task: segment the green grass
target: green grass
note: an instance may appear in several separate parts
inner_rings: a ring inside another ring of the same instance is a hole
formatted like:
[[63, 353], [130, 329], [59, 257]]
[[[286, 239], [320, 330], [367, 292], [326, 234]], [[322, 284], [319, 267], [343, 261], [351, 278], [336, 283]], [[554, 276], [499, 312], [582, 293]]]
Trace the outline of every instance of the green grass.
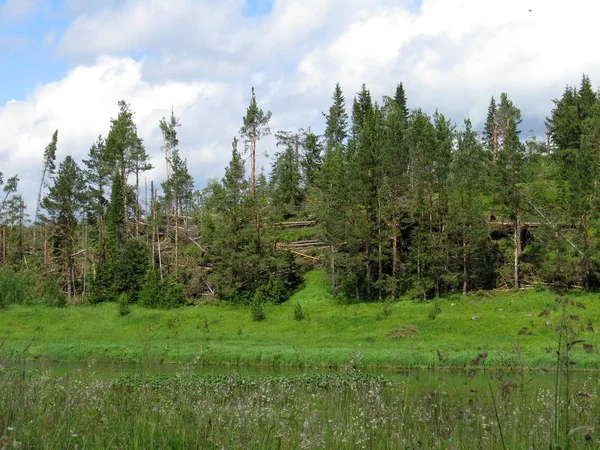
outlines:
[[594, 426], [600, 413], [600, 399], [594, 377], [590, 375], [579, 381], [572, 381], [568, 404], [561, 395], [561, 415], [569, 411], [569, 422], [563, 416], [558, 427], [558, 442], [553, 437], [555, 404], [552, 390], [516, 373], [491, 373], [489, 388], [483, 373], [458, 379], [449, 372], [437, 374], [433, 385], [411, 376], [393, 382], [353, 371], [299, 376], [246, 377], [238, 375], [201, 376], [183, 365], [178, 373], [171, 375], [130, 374], [116, 379], [97, 379], [94, 368], [88, 368], [58, 378], [43, 369], [25, 370], [0, 366], [0, 448], [89, 449], [330, 449], [488, 449], [565, 448], [567, 430], [577, 429], [567, 441], [573, 449], [599, 448], [600, 436]]
[[[559, 322], [560, 312], [552, 292], [531, 290], [470, 297], [453, 296], [438, 300], [442, 312], [434, 320], [428, 319], [432, 304], [405, 300], [391, 304], [391, 316], [383, 315], [383, 303], [342, 304], [329, 294], [327, 277], [320, 271], [307, 273], [305, 287], [283, 305], [265, 305], [266, 321], [253, 323], [249, 308], [222, 304], [213, 304], [168, 311], [152, 310], [133, 306], [129, 315], [121, 317], [116, 304], [59, 308], [36, 306], [12, 306], [0, 311], [0, 341], [6, 350], [30, 359], [43, 358], [59, 361], [111, 361], [134, 362], [142, 361], [191, 362], [202, 364], [325, 366], [375, 366], [466, 367], [479, 352], [490, 351], [489, 366], [514, 367], [522, 365], [534, 368], [551, 367], [555, 359], [556, 335], [554, 328]], [[568, 297], [585, 305], [585, 310], [572, 306], [572, 313], [580, 317], [574, 326], [587, 328], [589, 320], [600, 327], [600, 303], [596, 294], [573, 293]], [[580, 337], [595, 346], [593, 352], [575, 351], [574, 356], [579, 368], [600, 368], [600, 359], [597, 352], [598, 336], [595, 331], [582, 331]], [[404, 325], [411, 325], [419, 329], [415, 336], [392, 340], [388, 334]], [[302, 322], [294, 320], [295, 303], [299, 302], [306, 317]], [[549, 316], [537, 317], [542, 310], [549, 310]]]

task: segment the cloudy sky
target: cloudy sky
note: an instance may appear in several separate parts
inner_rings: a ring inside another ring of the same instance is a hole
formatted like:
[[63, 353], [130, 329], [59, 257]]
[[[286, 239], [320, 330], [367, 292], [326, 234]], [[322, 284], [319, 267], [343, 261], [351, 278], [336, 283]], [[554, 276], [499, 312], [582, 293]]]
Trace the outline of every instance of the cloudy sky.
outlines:
[[[55, 129], [59, 130], [59, 160], [70, 154], [80, 161], [99, 134], [106, 135], [120, 99], [130, 102], [139, 130], [156, 167], [147, 178], [163, 182], [165, 172], [158, 121], [173, 108], [181, 120], [180, 147], [200, 189], [210, 177], [221, 176], [230, 155], [230, 143], [239, 128], [254, 85], [260, 106], [273, 112], [272, 130], [310, 127], [319, 134], [323, 130], [322, 112], [329, 108], [332, 89], [339, 80], [349, 103], [364, 81], [376, 99], [393, 92], [397, 82], [404, 82], [411, 108], [419, 107], [431, 114], [437, 107], [459, 125], [467, 115], [480, 128], [490, 97], [505, 90], [524, 113], [523, 134], [543, 135], [543, 120], [566, 84], [578, 84], [582, 73], [589, 74], [595, 87], [600, 83], [600, 57], [595, 49], [600, 2], [593, 0], [352, 0], [0, 0], [0, 170], [7, 175], [18, 173], [26, 200], [33, 202], [41, 168], [41, 156]], [[261, 143], [262, 150], [273, 154], [273, 139]]]

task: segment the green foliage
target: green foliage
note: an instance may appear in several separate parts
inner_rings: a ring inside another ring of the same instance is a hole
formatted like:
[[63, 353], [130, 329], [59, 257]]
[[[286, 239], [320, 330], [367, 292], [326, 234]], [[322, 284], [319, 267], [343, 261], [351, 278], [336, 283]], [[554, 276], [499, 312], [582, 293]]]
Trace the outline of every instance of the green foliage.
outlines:
[[392, 303], [389, 299], [385, 301], [384, 304], [382, 311], [383, 316], [388, 317], [392, 315]]
[[294, 308], [294, 320], [299, 321], [300, 321], [304, 320], [305, 316], [302, 308], [300, 303], [298, 302], [296, 302]]
[[263, 304], [259, 296], [256, 296], [250, 305], [250, 310], [251, 316], [253, 321], [257, 322], [261, 322], [266, 320], [266, 315], [263, 308]]
[[184, 285], [173, 279], [167, 281], [164, 290], [164, 297], [160, 304], [161, 308], [169, 309], [184, 306], [186, 301], [186, 290]]
[[122, 248], [113, 253], [109, 253], [112, 257], [98, 265], [95, 278], [92, 280], [91, 293], [91, 303], [97, 303], [117, 300], [120, 294], [125, 293], [129, 295], [131, 303], [136, 303], [144, 282], [144, 278], [148, 269], [149, 263], [149, 254], [148, 249], [145, 243], [134, 239], [129, 239]]
[[158, 308], [162, 304], [164, 296], [164, 287], [161, 281], [159, 272], [154, 269], [149, 269], [145, 276], [143, 285], [139, 295], [138, 302], [141, 306], [152, 308]]
[[130, 299], [128, 294], [124, 293], [123, 293], [119, 295], [117, 302], [119, 315], [122, 317], [130, 314], [131, 310], [129, 304], [130, 306]]
[[34, 292], [35, 299], [38, 299], [43, 304], [47, 306], [62, 307], [67, 305], [67, 295], [60, 285], [60, 284], [54, 277], [38, 277], [36, 286]]
[[439, 301], [433, 301], [431, 305], [428, 313], [428, 317], [430, 320], [434, 320], [441, 314], [442, 310]]
[[290, 292], [287, 288], [284, 280], [280, 278], [277, 278], [261, 285], [255, 290], [255, 299], [258, 299], [262, 303], [272, 303], [277, 304], [285, 302], [290, 297]]
[[5, 267], [0, 269], [0, 308], [12, 305], [41, 305], [58, 307], [65, 306], [67, 302], [67, 296], [55, 278], [51, 278], [41, 277], [35, 270], [29, 270], [15, 271], [12, 269]]

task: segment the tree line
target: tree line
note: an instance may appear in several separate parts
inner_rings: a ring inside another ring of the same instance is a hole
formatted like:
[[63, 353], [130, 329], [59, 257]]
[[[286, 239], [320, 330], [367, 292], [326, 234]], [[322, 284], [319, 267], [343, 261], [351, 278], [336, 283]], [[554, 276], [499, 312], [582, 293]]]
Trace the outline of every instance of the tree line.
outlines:
[[[335, 85], [331, 106], [325, 111], [322, 136], [306, 129], [276, 131], [277, 150], [268, 173], [257, 167], [261, 139], [270, 134], [271, 113], [259, 107], [254, 89], [237, 137], [232, 138], [231, 159], [222, 178], [211, 180], [199, 191], [179, 150], [177, 128], [181, 125], [174, 113], [160, 121], [167, 177], [160, 188], [143, 175], [153, 167], [137, 130], [131, 105], [121, 100], [106, 137], [99, 136], [81, 163], [68, 156], [57, 165], [58, 131], [54, 133], [43, 155], [35, 215], [28, 218], [16, 177], [0, 180], [4, 195], [0, 201], [0, 279], [28, 275], [41, 293], [49, 290], [76, 301], [95, 303], [115, 300], [155, 307], [173, 307], [204, 297], [244, 303], [285, 300], [300, 285], [303, 271], [317, 264], [329, 273], [332, 292], [349, 300], [368, 301], [408, 297], [426, 299], [448, 293], [539, 285], [596, 289], [600, 286], [599, 268], [600, 99], [585, 74], [578, 86], [567, 86], [548, 115], [544, 140], [520, 137], [521, 112], [505, 92], [491, 99], [483, 129], [477, 132], [468, 118], [459, 128], [439, 111], [429, 114], [418, 108], [410, 109], [402, 83], [378, 103], [364, 84], [348, 109], [340, 84]], [[296, 239], [309, 247], [300, 252], [283, 243]], [[299, 232], [285, 225], [304, 222], [308, 228]], [[249, 160], [249, 177], [246, 173], [246, 156]]]

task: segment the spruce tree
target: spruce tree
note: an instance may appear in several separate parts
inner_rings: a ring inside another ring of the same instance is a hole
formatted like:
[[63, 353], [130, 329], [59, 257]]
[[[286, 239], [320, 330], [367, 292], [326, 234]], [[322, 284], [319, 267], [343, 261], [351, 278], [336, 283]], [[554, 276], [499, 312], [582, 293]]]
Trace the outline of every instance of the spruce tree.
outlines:
[[452, 157], [450, 181], [449, 227], [451, 232], [459, 237], [459, 248], [458, 255], [462, 266], [461, 275], [461, 284], [463, 296], [473, 287], [477, 256], [485, 255], [485, 249], [488, 238], [488, 231], [486, 221], [486, 212], [485, 187], [487, 183], [487, 158], [483, 147], [478, 141], [470, 120], [466, 118], [463, 129], [458, 135], [457, 148]]
[[88, 224], [92, 225], [92, 238], [96, 242], [98, 255], [99, 260], [104, 260], [106, 253], [106, 228], [105, 223], [106, 209], [109, 203], [106, 196], [109, 183], [111, 170], [105, 155], [105, 143], [103, 138], [99, 136], [97, 141], [92, 145], [88, 153], [88, 159], [82, 161], [86, 167], [84, 173], [88, 196], [87, 208], [86, 215]]
[[498, 135], [497, 112], [497, 107], [496, 102], [494, 96], [492, 96], [490, 103], [488, 107], [488, 111], [483, 133], [483, 141], [487, 149], [492, 154], [492, 158], [494, 161], [497, 157], [498, 151]]
[[343, 145], [347, 137], [348, 117], [343, 93], [339, 83], [336, 83], [333, 95], [333, 103], [329, 109], [328, 114], [323, 113], [326, 120], [326, 127], [324, 135], [325, 141], [325, 146], [328, 153]]
[[53, 225], [52, 242], [53, 252], [60, 268], [61, 278], [70, 297], [76, 295], [76, 277], [74, 256], [77, 239], [76, 233], [78, 221], [77, 217], [83, 206], [85, 199], [85, 184], [82, 171], [71, 157], [67, 156], [60, 166], [54, 184], [50, 188], [48, 194], [42, 201], [42, 206], [48, 213], [50, 221]]

